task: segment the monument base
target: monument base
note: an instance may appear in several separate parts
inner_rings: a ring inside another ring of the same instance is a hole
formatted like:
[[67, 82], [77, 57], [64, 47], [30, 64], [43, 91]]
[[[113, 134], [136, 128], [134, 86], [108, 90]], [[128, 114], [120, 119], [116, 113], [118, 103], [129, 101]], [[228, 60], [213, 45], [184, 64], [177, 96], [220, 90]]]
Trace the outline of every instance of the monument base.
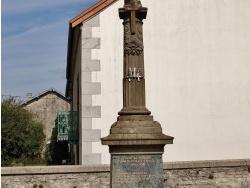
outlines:
[[119, 116], [116, 122], [111, 126], [110, 133], [108, 136], [101, 139], [103, 145], [108, 145], [111, 156], [111, 188], [137, 188], [141, 187], [146, 188], [163, 188], [164, 186], [162, 153], [164, 153], [164, 145], [173, 143], [173, 137], [163, 134], [161, 126], [157, 121], [154, 121], [152, 116], [138, 115], [129, 115], [127, 116]]
[[163, 188], [164, 186], [163, 181], [164, 183], [163, 174], [163, 169], [162, 154], [111, 154], [111, 188], [137, 188], [141, 187], [146, 188]]

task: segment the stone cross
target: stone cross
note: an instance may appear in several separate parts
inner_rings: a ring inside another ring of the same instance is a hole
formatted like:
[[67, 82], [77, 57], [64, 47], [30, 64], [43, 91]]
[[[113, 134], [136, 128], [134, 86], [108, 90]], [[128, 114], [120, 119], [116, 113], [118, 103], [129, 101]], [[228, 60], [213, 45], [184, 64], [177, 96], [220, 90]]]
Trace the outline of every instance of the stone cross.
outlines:
[[125, 4], [124, 7], [127, 11], [131, 11], [131, 34], [135, 34], [136, 18], [136, 11], [140, 9], [142, 6], [140, 0], [125, 0]]

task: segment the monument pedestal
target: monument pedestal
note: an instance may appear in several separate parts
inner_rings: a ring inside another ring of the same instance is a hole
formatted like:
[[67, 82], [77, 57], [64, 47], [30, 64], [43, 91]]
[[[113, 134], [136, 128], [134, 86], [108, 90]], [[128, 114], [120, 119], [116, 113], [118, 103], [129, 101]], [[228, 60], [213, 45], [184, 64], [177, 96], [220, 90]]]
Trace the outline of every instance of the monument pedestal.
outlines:
[[135, 188], [139, 187], [158, 188], [163, 188], [163, 164], [162, 155], [164, 151], [164, 145], [173, 143], [173, 137], [162, 134], [161, 125], [157, 121], [153, 121], [153, 116], [135, 115], [130, 115], [128, 116], [119, 116], [117, 121], [111, 126], [110, 135], [101, 139], [103, 145], [109, 145], [109, 151], [111, 155], [111, 188]]
[[111, 160], [112, 164], [111, 169], [112, 172], [111, 185], [112, 188], [134, 188], [141, 187], [160, 188], [164, 188], [163, 181], [164, 183], [163, 177], [163, 173], [162, 158], [161, 154], [138, 154], [111, 154]]

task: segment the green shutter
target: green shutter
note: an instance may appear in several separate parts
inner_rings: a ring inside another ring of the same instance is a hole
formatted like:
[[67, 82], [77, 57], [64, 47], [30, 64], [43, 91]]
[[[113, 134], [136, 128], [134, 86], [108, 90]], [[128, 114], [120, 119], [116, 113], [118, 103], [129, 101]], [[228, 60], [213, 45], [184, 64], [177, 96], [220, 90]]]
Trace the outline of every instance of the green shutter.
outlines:
[[59, 112], [58, 113], [58, 133], [57, 140], [59, 141], [63, 141], [65, 140], [72, 144], [77, 144], [78, 142], [79, 134], [78, 111], [63, 111]]

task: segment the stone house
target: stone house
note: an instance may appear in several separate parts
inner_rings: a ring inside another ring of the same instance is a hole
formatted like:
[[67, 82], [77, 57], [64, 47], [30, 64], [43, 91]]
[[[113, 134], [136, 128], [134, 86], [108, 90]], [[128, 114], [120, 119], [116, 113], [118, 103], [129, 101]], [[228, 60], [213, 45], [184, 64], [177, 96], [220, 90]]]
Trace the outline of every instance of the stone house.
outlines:
[[[164, 162], [169, 161], [183, 161], [249, 158], [250, 154], [249, 142], [250, 122], [250, 39], [250, 1], [240, 0], [223, 1], [219, 0], [206, 1], [202, 0], [174, 0], [142, 0], [142, 5], [148, 8], [148, 14], [143, 27], [146, 87], [146, 106], [161, 124], [163, 129], [163, 133], [175, 136], [174, 144], [165, 147], [163, 158]], [[78, 164], [105, 164], [111, 162], [107, 147], [101, 145], [100, 138], [108, 135], [110, 127], [117, 117], [117, 113], [122, 107], [123, 34], [123, 26], [118, 14], [118, 8], [123, 7], [124, 1], [120, 0], [101, 0], [69, 21], [66, 97], [71, 99], [71, 110], [79, 112], [79, 145], [74, 145], [75, 155], [79, 157]]]
[[38, 95], [33, 97], [29, 95], [27, 95], [27, 101], [22, 104], [24, 108], [30, 111], [35, 115], [35, 119], [40, 122], [44, 124], [44, 131], [46, 138], [46, 143], [47, 145], [50, 141], [51, 135], [52, 135], [52, 131], [55, 126], [55, 121], [57, 117], [58, 112], [61, 111], [70, 111], [70, 104], [67, 98], [54, 89], [52, 88], [43, 92]]

